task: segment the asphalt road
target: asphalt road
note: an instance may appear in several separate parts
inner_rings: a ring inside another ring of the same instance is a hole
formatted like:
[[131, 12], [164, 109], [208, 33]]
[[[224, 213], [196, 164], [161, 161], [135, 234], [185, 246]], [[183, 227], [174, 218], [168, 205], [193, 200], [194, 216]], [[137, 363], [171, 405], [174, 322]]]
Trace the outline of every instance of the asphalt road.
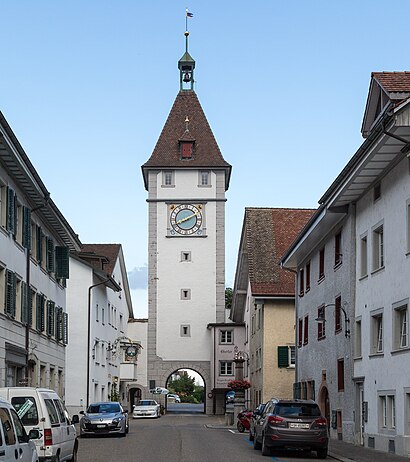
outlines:
[[158, 419], [144, 419], [130, 420], [130, 431], [126, 438], [108, 436], [79, 439], [78, 462], [116, 462], [131, 461], [158, 462], [216, 462], [223, 461], [248, 462], [270, 460], [281, 462], [308, 462], [316, 459], [314, 452], [307, 457], [298, 453], [275, 453], [271, 456], [263, 457], [260, 451], [255, 451], [252, 444], [248, 439], [248, 434], [223, 428], [224, 421], [223, 417], [207, 416], [200, 414], [174, 414], [170, 413]]

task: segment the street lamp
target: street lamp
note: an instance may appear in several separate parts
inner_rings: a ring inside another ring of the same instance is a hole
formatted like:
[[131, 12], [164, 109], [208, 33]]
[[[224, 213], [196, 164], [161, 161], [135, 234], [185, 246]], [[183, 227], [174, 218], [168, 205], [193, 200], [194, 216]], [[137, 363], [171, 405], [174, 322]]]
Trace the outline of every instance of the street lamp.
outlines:
[[[350, 338], [350, 320], [348, 315], [345, 309], [342, 305], [339, 305], [339, 307], [342, 312], [344, 316], [345, 330], [345, 336], [346, 338]], [[322, 324], [326, 323], [326, 319], [324, 315], [324, 309], [327, 307], [332, 306], [336, 308], [337, 305], [333, 303], [328, 303], [330, 304], [326, 304], [323, 306], [323, 315], [319, 316], [315, 319], [315, 321]], [[348, 304], [346, 301], [342, 304], [346, 307]]]

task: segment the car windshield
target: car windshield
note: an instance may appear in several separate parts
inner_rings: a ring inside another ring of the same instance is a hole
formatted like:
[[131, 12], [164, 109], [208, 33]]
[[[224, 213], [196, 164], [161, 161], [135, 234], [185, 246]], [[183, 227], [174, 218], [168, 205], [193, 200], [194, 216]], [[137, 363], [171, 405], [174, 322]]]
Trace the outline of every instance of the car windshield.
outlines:
[[300, 404], [292, 403], [286, 404], [282, 403], [276, 405], [274, 412], [278, 415], [284, 417], [316, 417], [321, 415], [319, 408], [316, 404]]
[[151, 400], [142, 400], [137, 404], [140, 406], [151, 406], [156, 405], [155, 401]]
[[104, 403], [100, 404], [91, 404], [86, 412], [90, 414], [99, 413], [114, 413], [121, 412], [119, 404], [113, 403]]

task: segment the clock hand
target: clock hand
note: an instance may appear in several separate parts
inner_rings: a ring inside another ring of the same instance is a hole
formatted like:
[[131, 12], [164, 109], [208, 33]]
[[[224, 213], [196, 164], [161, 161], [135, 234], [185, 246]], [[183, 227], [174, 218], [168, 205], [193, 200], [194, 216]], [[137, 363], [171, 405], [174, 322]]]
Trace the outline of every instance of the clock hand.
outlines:
[[191, 215], [181, 219], [176, 222], [176, 224], [179, 224], [184, 222], [194, 217], [200, 213], [198, 212], [196, 212]]

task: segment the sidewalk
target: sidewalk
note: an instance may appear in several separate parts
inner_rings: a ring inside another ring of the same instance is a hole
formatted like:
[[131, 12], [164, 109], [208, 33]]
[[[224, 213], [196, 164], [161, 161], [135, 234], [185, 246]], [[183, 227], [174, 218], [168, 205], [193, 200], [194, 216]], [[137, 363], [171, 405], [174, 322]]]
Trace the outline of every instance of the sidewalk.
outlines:
[[383, 452], [361, 446], [358, 446], [342, 441], [331, 439], [329, 442], [329, 458], [332, 458], [342, 462], [353, 462], [351, 461], [360, 462], [410, 462], [410, 458]]

